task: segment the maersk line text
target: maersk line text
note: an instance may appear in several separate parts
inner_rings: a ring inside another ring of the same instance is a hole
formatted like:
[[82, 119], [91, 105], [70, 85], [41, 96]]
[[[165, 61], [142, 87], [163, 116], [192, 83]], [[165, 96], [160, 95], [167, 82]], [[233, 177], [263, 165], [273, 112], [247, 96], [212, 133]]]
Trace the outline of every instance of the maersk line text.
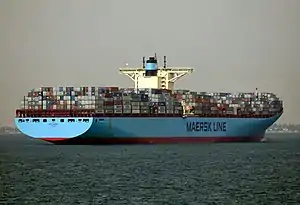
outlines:
[[227, 128], [227, 123], [225, 122], [187, 122], [186, 127], [187, 131], [190, 132], [226, 132]]

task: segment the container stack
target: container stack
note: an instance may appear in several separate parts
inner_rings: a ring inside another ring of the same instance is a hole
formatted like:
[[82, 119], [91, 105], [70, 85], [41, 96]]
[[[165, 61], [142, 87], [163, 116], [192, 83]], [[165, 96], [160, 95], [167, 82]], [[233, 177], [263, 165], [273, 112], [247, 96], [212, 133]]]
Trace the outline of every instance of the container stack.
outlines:
[[123, 93], [123, 113], [126, 114], [130, 114], [132, 111], [131, 96], [127, 93]]
[[243, 114], [245, 115], [250, 114], [263, 115], [274, 114], [278, 112], [282, 109], [282, 103], [276, 95], [272, 93], [214, 93], [205, 93], [207, 92], [196, 93], [187, 91], [179, 90], [175, 92], [174, 97], [184, 102], [186, 110], [190, 113], [197, 114]]
[[21, 103], [21, 108], [24, 109], [47, 110], [63, 110], [86, 109], [96, 109], [103, 107], [103, 101], [104, 92], [102, 88], [90, 87], [41, 87], [43, 88], [34, 89], [28, 92], [27, 96], [25, 96]]
[[282, 108], [282, 103], [276, 95], [272, 93], [220, 93], [192, 92], [188, 90], [177, 90], [172, 94], [170, 90], [158, 89], [140, 89], [137, 91], [131, 88], [105, 87], [41, 87], [41, 88], [30, 90], [21, 103], [21, 109], [36, 110], [93, 110], [97, 113], [118, 114], [153, 114], [182, 114], [184, 108], [187, 113], [198, 115], [221, 114], [242, 114], [246, 115], [249, 114], [266, 115], [278, 113]]

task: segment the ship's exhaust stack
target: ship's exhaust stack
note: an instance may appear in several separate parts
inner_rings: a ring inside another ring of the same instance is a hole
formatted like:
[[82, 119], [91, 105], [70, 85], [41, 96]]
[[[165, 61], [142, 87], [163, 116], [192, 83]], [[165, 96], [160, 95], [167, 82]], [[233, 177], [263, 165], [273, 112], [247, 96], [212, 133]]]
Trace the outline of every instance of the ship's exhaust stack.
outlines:
[[166, 68], [167, 64], [166, 56], [164, 56], [164, 66], [162, 67]]
[[146, 61], [145, 72], [146, 70], [145, 75], [146, 76], [157, 76], [158, 65], [157, 64], [157, 59], [156, 52], [154, 57], [148, 57], [150, 58]]

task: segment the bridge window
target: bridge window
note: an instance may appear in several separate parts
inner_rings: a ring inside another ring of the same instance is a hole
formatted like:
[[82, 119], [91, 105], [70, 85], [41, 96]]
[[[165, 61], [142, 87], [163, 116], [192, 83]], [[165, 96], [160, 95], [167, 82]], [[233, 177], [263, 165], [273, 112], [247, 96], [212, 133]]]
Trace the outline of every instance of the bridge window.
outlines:
[[68, 122], [75, 122], [75, 119], [68, 119]]
[[29, 122], [29, 119], [26, 119], [26, 122]]
[[64, 122], [64, 119], [60, 119], [60, 122]]
[[43, 122], [47, 122], [47, 119], [43, 119]]
[[40, 122], [40, 120], [38, 119], [33, 119], [32, 122]]
[[19, 118], [18, 122], [24, 122], [24, 120], [20, 119]]
[[83, 119], [78, 119], [79, 122], [83, 121], [81, 120]]
[[55, 119], [52, 119], [53, 122], [55, 122]]
[[83, 122], [89, 122], [89, 119], [83, 119]]

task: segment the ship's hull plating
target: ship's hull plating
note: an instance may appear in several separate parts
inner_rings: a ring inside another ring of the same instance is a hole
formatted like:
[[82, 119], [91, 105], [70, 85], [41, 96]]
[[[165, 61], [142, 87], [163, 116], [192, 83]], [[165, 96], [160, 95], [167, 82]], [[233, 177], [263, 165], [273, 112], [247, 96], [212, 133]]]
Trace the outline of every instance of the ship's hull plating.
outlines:
[[120, 144], [153, 143], [184, 143], [207, 142], [250, 142], [259, 141], [264, 137], [266, 129], [272, 125], [282, 114], [269, 118], [206, 118], [188, 117], [184, 118], [176, 117], [114, 117], [92, 118], [48, 118], [47, 122], [42, 118], [28, 118], [27, 122], [25, 118], [15, 118], [15, 123], [17, 127], [21, 132], [30, 137], [40, 139], [51, 142], [55, 144]]

